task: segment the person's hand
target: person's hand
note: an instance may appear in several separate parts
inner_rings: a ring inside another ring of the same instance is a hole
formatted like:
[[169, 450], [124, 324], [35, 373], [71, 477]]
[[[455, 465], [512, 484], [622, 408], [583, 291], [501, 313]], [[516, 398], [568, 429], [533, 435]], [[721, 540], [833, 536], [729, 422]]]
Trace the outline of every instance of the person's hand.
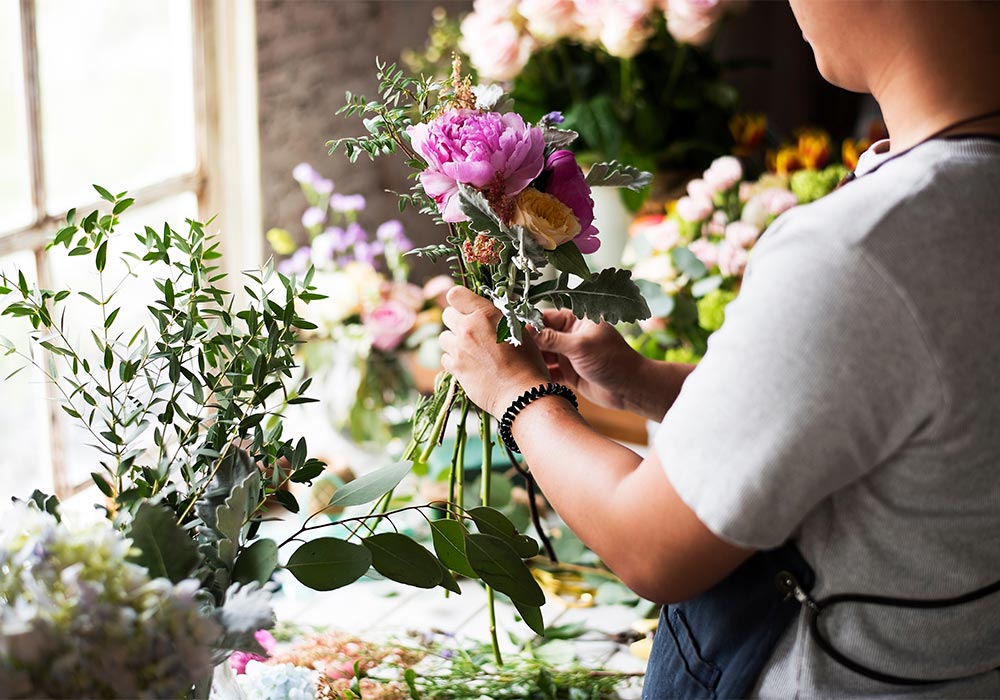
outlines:
[[472, 402], [497, 418], [501, 417], [510, 403], [526, 390], [551, 381], [543, 359], [530, 336], [526, 333], [520, 348], [505, 342], [497, 343], [496, 330], [501, 314], [491, 302], [460, 286], [455, 286], [447, 294], [448, 307], [444, 310], [442, 320], [447, 329], [440, 336], [443, 368], [456, 378]]
[[614, 327], [607, 323], [597, 323], [576, 318], [568, 309], [544, 311], [545, 329], [535, 335], [535, 343], [542, 352], [553, 380], [567, 385], [597, 404], [610, 408], [625, 409], [625, 394], [631, 382], [637, 381], [636, 370], [642, 357], [631, 348]]

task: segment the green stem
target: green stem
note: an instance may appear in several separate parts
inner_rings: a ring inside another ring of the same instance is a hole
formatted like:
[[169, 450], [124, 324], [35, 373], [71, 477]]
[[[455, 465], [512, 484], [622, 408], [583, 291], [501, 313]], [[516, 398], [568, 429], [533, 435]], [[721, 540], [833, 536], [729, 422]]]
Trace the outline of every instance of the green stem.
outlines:
[[454, 507], [457, 492], [460, 500], [462, 496], [460, 487], [461, 476], [464, 472], [464, 450], [467, 434], [465, 425], [470, 403], [464, 395], [461, 400], [461, 408], [460, 417], [456, 427], [456, 435], [450, 468], [449, 483], [449, 504], [453, 504], [449, 512], [456, 520], [460, 517]]
[[[489, 506], [491, 487], [492, 457], [491, 415], [484, 411], [480, 411], [480, 432], [483, 450], [482, 460], [481, 493], [482, 506]], [[498, 667], [503, 665], [497, 634], [494, 595], [493, 588], [486, 584], [487, 601], [490, 619], [490, 635], [493, 652]]]

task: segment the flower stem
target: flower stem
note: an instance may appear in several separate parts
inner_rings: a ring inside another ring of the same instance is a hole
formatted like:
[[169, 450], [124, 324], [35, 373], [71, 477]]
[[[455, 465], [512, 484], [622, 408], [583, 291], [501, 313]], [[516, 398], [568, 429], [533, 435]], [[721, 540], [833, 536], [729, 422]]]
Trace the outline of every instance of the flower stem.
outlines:
[[[482, 456], [481, 499], [483, 506], [489, 506], [491, 487], [492, 457], [491, 415], [485, 411], [480, 411], [480, 430], [483, 452]], [[494, 593], [493, 588], [486, 584], [487, 601], [490, 619], [490, 638], [495, 659], [498, 666], [502, 666], [503, 662], [499, 647], [496, 624]]]
[[[454, 506], [456, 502], [456, 494], [460, 481], [460, 476], [464, 471], [464, 447], [467, 434], [465, 425], [470, 403], [464, 395], [460, 401], [461, 408], [460, 417], [456, 427], [455, 443], [452, 456], [449, 479], [449, 503], [453, 505], [449, 512], [456, 519], [461, 518]], [[459, 490], [459, 499], [461, 495]]]

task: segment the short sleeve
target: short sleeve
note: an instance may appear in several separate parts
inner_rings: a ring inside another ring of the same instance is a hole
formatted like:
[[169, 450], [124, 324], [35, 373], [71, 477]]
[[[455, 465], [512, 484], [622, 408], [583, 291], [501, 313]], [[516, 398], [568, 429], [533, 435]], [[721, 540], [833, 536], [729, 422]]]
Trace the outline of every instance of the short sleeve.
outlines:
[[818, 503], [876, 468], [930, 420], [940, 399], [940, 384], [922, 333], [903, 295], [862, 250], [819, 240], [822, 231], [797, 230], [794, 220], [767, 234], [754, 251], [749, 272], [738, 298], [727, 308], [724, 326], [712, 336], [706, 356], [689, 378], [655, 434], [653, 446], [673, 487], [712, 532], [736, 544], [765, 550], [785, 542]]

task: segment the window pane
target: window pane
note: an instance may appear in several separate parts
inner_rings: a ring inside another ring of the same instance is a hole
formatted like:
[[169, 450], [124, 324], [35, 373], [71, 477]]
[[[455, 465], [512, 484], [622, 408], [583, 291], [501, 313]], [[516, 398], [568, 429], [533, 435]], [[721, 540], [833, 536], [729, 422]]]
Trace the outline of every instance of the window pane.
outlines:
[[48, 210], [54, 213], [96, 198], [91, 183], [102, 185], [115, 192], [138, 187], [194, 169], [195, 157], [191, 3], [180, 0], [145, 0], [136, 3], [117, 0], [37, 0], [37, 27]]
[[[137, 276], [130, 276], [120, 257], [124, 250], [138, 252], [141, 246], [132, 234], [146, 224], [162, 232], [164, 220], [180, 231], [185, 218], [197, 218], [197, 200], [193, 194], [188, 193], [147, 206], [130, 210], [124, 215], [108, 254], [104, 276], [104, 295], [118, 288], [109, 311], [121, 307], [112, 328], [112, 337], [121, 335], [123, 344], [143, 325], [150, 329], [151, 341], [155, 339], [147, 306], [159, 294], [143, 263], [129, 262], [136, 267]], [[90, 445], [95, 439], [78, 422], [67, 418], [62, 421], [65, 445], [67, 482], [72, 485], [88, 482], [91, 472], [99, 470], [98, 462], [105, 458]], [[95, 271], [92, 257], [69, 257], [64, 247], [51, 251], [50, 266], [54, 288], [86, 292], [101, 299], [101, 277]], [[101, 357], [91, 336], [91, 330], [103, 328], [103, 315], [99, 307], [74, 294], [65, 301], [69, 310], [66, 315], [70, 329], [69, 338], [91, 363], [92, 367], [101, 367]], [[135, 392], [143, 390], [136, 382]], [[151, 431], [145, 436], [151, 441]], [[158, 270], [157, 275], [162, 277], [163, 271]], [[145, 397], [135, 394], [140, 401]]]
[[0, 191], [0, 231], [8, 230], [29, 222], [31, 218], [30, 181], [26, 125], [18, 2], [0, 2], [0, 97]]
[[[21, 356], [0, 354], [0, 446], [0, 489], [4, 494], [24, 498], [37, 488], [50, 494], [53, 490], [46, 409], [46, 383], [40, 372], [30, 366], [3, 382], [9, 374], [27, 363]], [[0, 270], [16, 279], [18, 269], [23, 272], [30, 285], [36, 280], [34, 253], [28, 251], [0, 258]], [[0, 315], [0, 335], [10, 339], [21, 352], [29, 352], [27, 333], [31, 326], [23, 320]], [[0, 297], [0, 308], [4, 308], [14, 299], [10, 296]]]

